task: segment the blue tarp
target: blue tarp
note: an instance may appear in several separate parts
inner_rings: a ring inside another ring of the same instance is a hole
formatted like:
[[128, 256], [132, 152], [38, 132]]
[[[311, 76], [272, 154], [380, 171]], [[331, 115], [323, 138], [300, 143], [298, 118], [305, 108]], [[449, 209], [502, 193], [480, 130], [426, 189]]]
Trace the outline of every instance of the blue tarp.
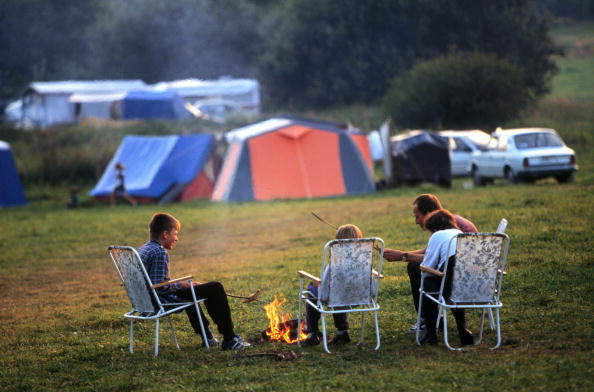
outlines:
[[173, 119], [189, 117], [189, 113], [184, 107], [183, 99], [173, 90], [134, 90], [127, 93], [122, 102], [122, 119], [154, 119], [158, 118], [169, 119]]
[[116, 185], [116, 171], [115, 166], [117, 162], [123, 163], [124, 169], [125, 186], [128, 193], [133, 196], [159, 199], [165, 192], [175, 185], [191, 183], [202, 169], [212, 153], [215, 146], [214, 136], [210, 134], [201, 134], [197, 135], [165, 136], [126, 136], [122, 141], [116, 152], [96, 186], [89, 194], [94, 197], [109, 196]]
[[9, 146], [7, 143], [0, 141], [0, 207], [18, 206], [27, 204], [22, 185], [14, 163], [13, 157]]

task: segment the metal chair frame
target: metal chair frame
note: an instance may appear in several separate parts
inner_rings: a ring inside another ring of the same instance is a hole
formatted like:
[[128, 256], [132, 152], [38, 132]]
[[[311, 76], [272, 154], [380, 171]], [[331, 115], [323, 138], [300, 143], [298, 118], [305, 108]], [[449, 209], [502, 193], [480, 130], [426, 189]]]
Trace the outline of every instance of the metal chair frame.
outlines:
[[[362, 344], [364, 337], [364, 316], [366, 312], [374, 312], [376, 343], [375, 350], [378, 350], [380, 346], [380, 341], [378, 317], [377, 313], [380, 308], [377, 299], [379, 288], [379, 281], [382, 277], [381, 272], [383, 257], [384, 243], [382, 239], [377, 237], [353, 239], [340, 239], [328, 241], [324, 247], [321, 266], [320, 276], [323, 276], [325, 268], [329, 265], [328, 259], [331, 257], [331, 249], [336, 246], [343, 246], [347, 244], [358, 243], [362, 244], [367, 243], [371, 243], [369, 264], [365, 268], [369, 270], [369, 277], [368, 296], [362, 301], [356, 301], [356, 303], [332, 303], [333, 295], [333, 287], [331, 283], [328, 303], [324, 303], [321, 298], [315, 298], [311, 292], [304, 289], [304, 278], [316, 278], [300, 270], [300, 276], [298, 325], [301, 325], [302, 313], [303, 308], [302, 303], [304, 301], [308, 304], [316, 309], [321, 314], [321, 318], [323, 341], [323, 347], [327, 353], [331, 353], [328, 348], [325, 315], [341, 313], [361, 313], [361, 331], [359, 344]], [[380, 244], [379, 257], [377, 263], [377, 270], [373, 268], [373, 246], [376, 242]], [[372, 293], [371, 286], [371, 279], [376, 279], [378, 290]], [[298, 334], [298, 344], [301, 344], [300, 334]], [[355, 263], [359, 260], [351, 260]]]
[[[500, 300], [501, 290], [507, 256], [509, 248], [509, 237], [503, 233], [462, 233], [451, 239], [449, 245], [450, 250], [455, 242], [458, 250], [459, 248], [459, 239], [467, 237], [493, 236], [503, 238], [500, 249], [498, 247], [498, 265], [495, 267], [497, 271], [493, 274], [495, 279], [491, 282], [492, 294], [488, 300], [483, 299], [479, 301], [456, 302], [449, 299], [444, 298], [445, 278], [445, 274], [442, 274], [440, 289], [439, 291], [425, 291], [424, 284], [425, 278], [429, 272], [422, 272], [421, 282], [420, 286], [419, 307], [417, 321], [419, 323], [422, 316], [422, 305], [424, 296], [438, 305], [438, 314], [436, 328], [438, 328], [442, 317], [444, 321], [443, 329], [444, 341], [447, 347], [452, 350], [462, 350], [462, 348], [455, 348], [450, 345], [448, 340], [447, 317], [447, 309], [457, 308], [460, 309], [482, 309], [481, 326], [478, 341], [474, 343], [477, 345], [481, 343], [483, 335], [485, 316], [487, 310], [490, 314], [494, 308], [495, 312], [494, 328], [497, 332], [497, 344], [490, 349], [497, 349], [501, 343], [501, 334], [499, 309], [504, 305]], [[416, 341], [420, 346], [420, 331], [416, 330]], [[448, 259], [444, 264], [443, 271], [448, 271]], [[452, 285], [457, 277], [453, 270]], [[456, 252], [456, 263], [459, 259], [458, 251]]]
[[[130, 319], [130, 352], [133, 352], [134, 320], [155, 320], [155, 348], [154, 355], [158, 356], [159, 338], [159, 319], [177, 313], [191, 306], [195, 306], [205, 347], [209, 347], [202, 318], [198, 304], [206, 299], [197, 299], [192, 284], [192, 277], [188, 276], [153, 285], [137, 251], [134, 247], [113, 245], [108, 247], [108, 253], [130, 300], [132, 306], [132, 310], [124, 314], [125, 318]], [[188, 281], [192, 289], [192, 302], [162, 303], [154, 289], [179, 281]], [[174, 343], [179, 351], [180, 349], [171, 320], [167, 317]], [[126, 266], [121, 260], [121, 254], [128, 254], [131, 258]]]

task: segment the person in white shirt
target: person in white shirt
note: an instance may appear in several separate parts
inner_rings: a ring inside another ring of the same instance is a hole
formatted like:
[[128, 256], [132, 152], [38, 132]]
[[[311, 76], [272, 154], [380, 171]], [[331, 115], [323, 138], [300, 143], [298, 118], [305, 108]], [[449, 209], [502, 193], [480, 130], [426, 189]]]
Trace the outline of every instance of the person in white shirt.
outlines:
[[[450, 248], [450, 241], [457, 235], [463, 232], [458, 229], [454, 216], [448, 210], [440, 209], [427, 215], [424, 222], [424, 227], [432, 233], [423, 257], [421, 261], [421, 265], [442, 271], [446, 261], [448, 261], [448, 270], [445, 276], [446, 281], [445, 294], [448, 296], [451, 275], [455, 261], [456, 240], [453, 241]], [[426, 323], [426, 333], [421, 339], [421, 343], [427, 343], [433, 345], [437, 343], [436, 328], [436, 324], [438, 313], [437, 304], [429, 300], [423, 302], [421, 313]], [[466, 345], [473, 344], [473, 336], [471, 331], [467, 329], [465, 317], [464, 309], [452, 309], [452, 313], [456, 321], [458, 331], [460, 338], [461, 345]], [[439, 291], [442, 277], [432, 276], [426, 276], [424, 288], [428, 291]]]

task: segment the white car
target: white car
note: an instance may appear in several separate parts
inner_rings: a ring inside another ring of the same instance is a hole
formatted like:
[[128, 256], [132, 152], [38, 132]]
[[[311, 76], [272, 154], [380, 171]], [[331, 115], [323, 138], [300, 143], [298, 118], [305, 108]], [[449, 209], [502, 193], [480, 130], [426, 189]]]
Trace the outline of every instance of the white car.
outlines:
[[238, 105], [232, 101], [220, 99], [204, 99], [196, 101], [193, 105], [199, 112], [199, 116], [218, 123], [224, 123], [229, 117], [234, 116], [241, 115], [242, 112]]
[[537, 128], [524, 128], [503, 130], [499, 128], [491, 136], [487, 150], [473, 153], [471, 165], [471, 171], [475, 184], [479, 186], [498, 178], [505, 178], [511, 183], [515, 183], [521, 180], [529, 181], [554, 176], [559, 183], [569, 182], [573, 180], [573, 173], [578, 170], [574, 150], [566, 146], [557, 133], [553, 129]]
[[472, 158], [472, 153], [485, 150], [490, 139], [490, 135], [482, 130], [465, 130], [461, 131], [449, 130], [438, 132], [440, 136], [447, 137], [450, 142], [450, 151], [451, 173], [453, 177], [461, 177], [470, 175], [470, 165]]

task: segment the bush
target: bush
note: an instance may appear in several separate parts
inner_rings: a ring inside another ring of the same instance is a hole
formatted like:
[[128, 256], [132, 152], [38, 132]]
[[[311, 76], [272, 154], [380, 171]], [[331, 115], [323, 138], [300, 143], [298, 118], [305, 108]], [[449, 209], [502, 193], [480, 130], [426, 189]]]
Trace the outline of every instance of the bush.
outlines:
[[524, 83], [523, 71], [518, 67], [491, 54], [479, 53], [463, 53], [459, 52], [442, 57], [419, 63], [409, 71], [396, 76], [383, 101], [385, 113], [392, 117], [398, 127], [443, 129], [448, 128], [474, 128], [491, 129], [517, 116], [533, 99], [529, 87]]

